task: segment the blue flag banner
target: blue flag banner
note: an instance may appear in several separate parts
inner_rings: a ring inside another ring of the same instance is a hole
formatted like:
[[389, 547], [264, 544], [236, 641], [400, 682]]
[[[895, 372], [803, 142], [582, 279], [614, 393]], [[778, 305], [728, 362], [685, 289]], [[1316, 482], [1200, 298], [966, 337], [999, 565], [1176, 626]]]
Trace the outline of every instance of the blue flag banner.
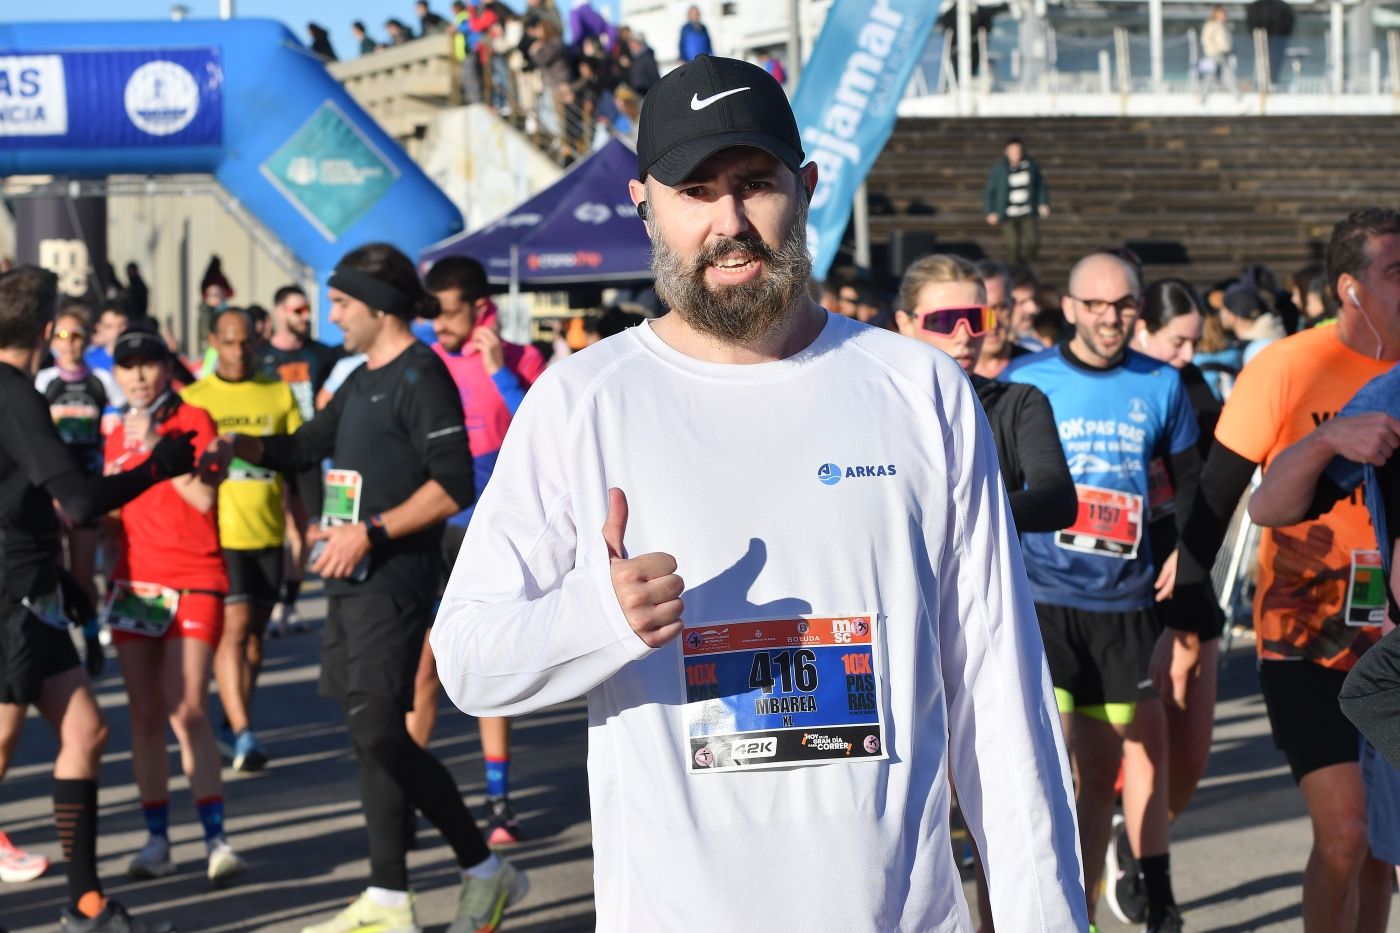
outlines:
[[818, 164], [819, 178], [810, 206], [807, 236], [815, 277], [825, 278], [834, 259], [851, 213], [853, 196], [892, 132], [900, 99], [937, 19], [939, 5], [925, 0], [835, 0], [803, 72], [792, 104], [807, 158]]

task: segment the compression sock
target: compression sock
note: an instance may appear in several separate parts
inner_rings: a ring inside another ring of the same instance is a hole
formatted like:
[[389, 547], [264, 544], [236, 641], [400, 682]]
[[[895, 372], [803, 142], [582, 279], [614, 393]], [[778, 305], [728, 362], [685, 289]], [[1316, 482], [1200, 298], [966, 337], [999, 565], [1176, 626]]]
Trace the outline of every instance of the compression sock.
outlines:
[[98, 818], [97, 801], [97, 781], [89, 779], [55, 779], [53, 797], [56, 823], [67, 863], [67, 878], [70, 907], [88, 917], [97, 916], [105, 905], [96, 865], [96, 842]]
[[224, 803], [222, 797], [217, 795], [195, 801], [200, 821], [203, 828], [206, 844], [210, 843], [224, 836]]
[[142, 803], [143, 816], [150, 835], [168, 839], [169, 817], [169, 799]]
[[486, 796], [494, 798], [506, 797], [508, 794], [509, 758], [499, 758], [485, 757]]
[[1170, 854], [1146, 856], [1139, 859], [1148, 901], [1149, 914], [1175, 905], [1170, 876]]
[[302, 581], [297, 579], [289, 579], [284, 582], [284, 589], [282, 601], [286, 606], [293, 606], [298, 601]]

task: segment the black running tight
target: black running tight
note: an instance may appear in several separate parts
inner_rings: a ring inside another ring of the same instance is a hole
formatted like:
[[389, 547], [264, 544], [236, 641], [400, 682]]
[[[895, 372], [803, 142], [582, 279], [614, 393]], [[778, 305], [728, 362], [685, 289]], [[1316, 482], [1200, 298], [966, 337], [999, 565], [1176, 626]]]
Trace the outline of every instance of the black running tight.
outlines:
[[370, 885], [396, 891], [407, 890], [405, 819], [410, 804], [426, 817], [450, 844], [462, 868], [472, 867], [489, 857], [489, 851], [448, 770], [433, 755], [416, 745], [406, 730], [403, 710], [393, 700], [353, 693], [344, 704], [349, 733], [360, 764], [360, 788], [369, 838], [371, 870]]

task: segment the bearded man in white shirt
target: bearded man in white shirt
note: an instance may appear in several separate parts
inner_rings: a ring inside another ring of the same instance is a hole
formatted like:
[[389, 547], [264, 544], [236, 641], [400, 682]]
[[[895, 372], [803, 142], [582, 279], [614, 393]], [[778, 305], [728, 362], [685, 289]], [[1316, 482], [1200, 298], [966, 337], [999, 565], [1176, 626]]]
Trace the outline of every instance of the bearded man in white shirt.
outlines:
[[704, 56], [667, 74], [644, 101], [632, 198], [652, 237], [657, 290], [671, 313], [592, 346], [544, 373], [519, 411], [454, 568], [431, 638], [445, 689], [460, 708], [475, 715], [518, 715], [587, 694], [598, 928], [607, 930], [744, 929], [767, 921], [788, 930], [971, 930], [949, 837], [950, 767], [964, 814], [985, 860], [997, 927], [1020, 932], [1087, 929], [1070, 780], [1037, 623], [991, 435], [972, 388], [953, 361], [929, 346], [825, 312], [807, 294], [806, 212], [817, 182], [782, 88], [757, 65]]

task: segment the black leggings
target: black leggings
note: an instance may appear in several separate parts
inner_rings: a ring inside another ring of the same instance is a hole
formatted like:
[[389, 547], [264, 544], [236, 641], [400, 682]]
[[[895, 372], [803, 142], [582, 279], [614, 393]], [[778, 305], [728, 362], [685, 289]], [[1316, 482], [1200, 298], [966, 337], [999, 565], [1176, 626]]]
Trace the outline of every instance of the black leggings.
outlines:
[[369, 838], [371, 872], [369, 885], [397, 891], [407, 891], [405, 822], [410, 804], [427, 817], [449, 843], [463, 869], [476, 865], [488, 858], [490, 853], [449, 772], [439, 760], [413, 742], [406, 729], [403, 710], [391, 699], [352, 693], [344, 704], [349, 733], [360, 764], [360, 790]]

